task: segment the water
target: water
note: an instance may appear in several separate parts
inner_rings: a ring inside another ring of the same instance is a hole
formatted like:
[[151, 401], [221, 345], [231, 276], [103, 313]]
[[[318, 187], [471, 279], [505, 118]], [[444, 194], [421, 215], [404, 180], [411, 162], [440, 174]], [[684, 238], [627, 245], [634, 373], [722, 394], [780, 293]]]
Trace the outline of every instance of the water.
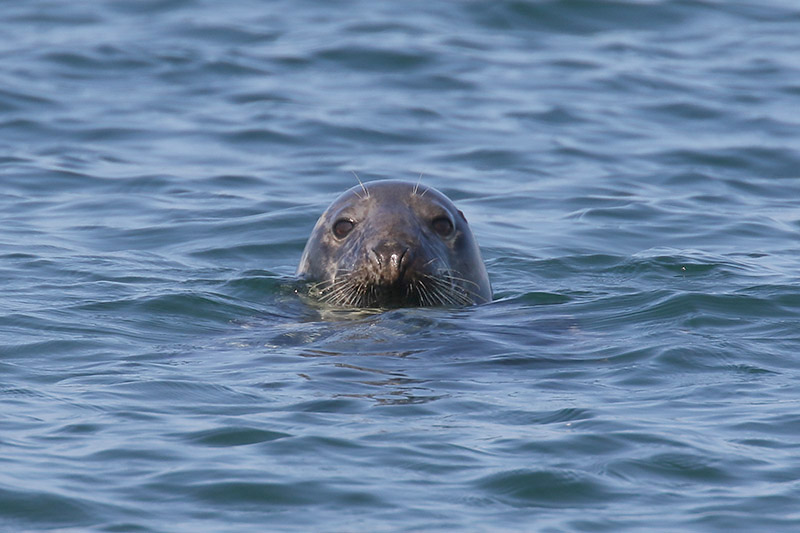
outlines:
[[[287, 1], [129, 0], [78, 2], [3, 1], [0, 23], [0, 395], [0, 529], [6, 531], [392, 531], [798, 531], [800, 524], [800, 8], [795, 0], [662, 0], [494, 2]], [[292, 274], [316, 217], [338, 193], [354, 185], [353, 170], [364, 179], [418, 178], [448, 194], [467, 215], [483, 250], [495, 291], [494, 303], [466, 309], [402, 309], [368, 316], [322, 310], [295, 295]]]

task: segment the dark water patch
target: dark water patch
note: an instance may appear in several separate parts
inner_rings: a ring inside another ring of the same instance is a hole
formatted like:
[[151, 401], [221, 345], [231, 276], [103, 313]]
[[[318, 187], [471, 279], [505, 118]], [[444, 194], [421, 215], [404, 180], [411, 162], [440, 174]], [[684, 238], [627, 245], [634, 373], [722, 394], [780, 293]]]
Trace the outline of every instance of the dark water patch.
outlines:
[[540, 292], [528, 292], [516, 298], [516, 302], [520, 304], [537, 306], [540, 305], [555, 305], [568, 303], [572, 298], [568, 295], [554, 293]]
[[[27, 110], [38, 110], [47, 109], [52, 110], [59, 107], [56, 101], [43, 95], [39, 95], [28, 92], [13, 90], [6, 88], [0, 90], [0, 113], [6, 113], [17, 112]], [[10, 158], [6, 161], [2, 163], [21, 162], [25, 160]]]
[[145, 130], [137, 128], [111, 127], [93, 127], [77, 132], [76, 136], [86, 141], [101, 141], [105, 142], [126, 140], [127, 141], [143, 138], [152, 134]]
[[53, 168], [44, 168], [35, 172], [15, 173], [8, 173], [3, 176], [4, 185], [25, 194], [49, 192], [55, 189], [61, 192], [94, 190], [99, 192], [97, 188], [110, 185], [109, 181], [100, 176], [69, 170]]
[[232, 296], [243, 301], [248, 301], [252, 303], [263, 302], [270, 298], [282, 296], [292, 295], [296, 293], [296, 287], [293, 280], [288, 280], [283, 276], [276, 275], [268, 272], [260, 272], [253, 271], [245, 273], [245, 277], [241, 277], [228, 281], [225, 285], [225, 291]]
[[390, 34], [404, 34], [412, 36], [423, 34], [417, 26], [396, 21], [386, 20], [378, 21], [356, 21], [347, 26], [346, 31], [354, 36], [375, 34], [379, 35]]
[[[251, 175], [239, 175], [225, 174], [223, 175], [214, 176], [205, 181], [210, 186], [217, 187], [221, 187], [227, 190], [235, 190], [258, 189], [264, 186], [263, 180]], [[261, 211], [254, 211], [253, 214], [260, 212]]]
[[654, 156], [659, 160], [670, 166], [683, 166], [694, 167], [704, 170], [716, 168], [739, 172], [746, 170], [750, 173], [760, 178], [796, 178], [798, 174], [797, 170], [800, 159], [794, 154], [789, 153], [784, 150], [751, 145], [736, 148], [703, 150], [703, 151], [676, 150], [665, 152]]
[[569, 273], [576, 274], [583, 272], [595, 272], [600, 269], [605, 270], [612, 271], [625, 261], [625, 257], [605, 254], [584, 254], [573, 256], [565, 256], [555, 259], [542, 260], [540, 269], [543, 274], [547, 274], [550, 277], [557, 279]]
[[601, 482], [587, 475], [575, 472], [551, 470], [546, 471], [524, 470], [514, 470], [491, 475], [477, 480], [474, 484], [489, 497], [514, 507], [570, 508], [576, 506], [599, 506], [618, 497]]
[[576, 426], [568, 423], [561, 425], [565, 430], [564, 434], [555, 436], [541, 435], [537, 440], [524, 437], [502, 439], [494, 443], [492, 447], [492, 452], [508, 457], [533, 454], [541, 457], [542, 461], [557, 460], [565, 454], [590, 454], [597, 462], [601, 456], [615, 457], [636, 448], [635, 444], [622, 429], [611, 427], [607, 424], [603, 424], [604, 430], [602, 434], [589, 434], [585, 433], [565, 434]]
[[695, 121], [703, 121], [719, 119], [725, 115], [725, 109], [718, 106], [713, 106], [706, 104], [700, 104], [693, 102], [669, 102], [671, 103], [660, 104], [646, 111], [651, 112], [657, 116], [660, 115], [665, 118]]
[[738, 3], [725, 6], [725, 12], [734, 13], [748, 20], [757, 20], [773, 22], [787, 23], [800, 20], [800, 11], [796, 6], [789, 2], [776, 1], [763, 4], [746, 2]]
[[108, 3], [106, 7], [111, 10], [123, 13], [128, 13], [141, 14], [147, 16], [188, 8], [200, 5], [196, 0], [124, 0], [122, 1]]
[[354, 142], [365, 144], [382, 144], [387, 142], [398, 144], [423, 144], [430, 139], [424, 131], [412, 130], [406, 130], [395, 127], [390, 129], [377, 125], [373, 126], [367, 125], [338, 125], [327, 122], [315, 122], [304, 125], [304, 130], [307, 130], [309, 135], [318, 135], [320, 139], [327, 139], [336, 144], [344, 144], [348, 145]]
[[[447, 92], [459, 92], [478, 89], [476, 84], [468, 80], [461, 79], [455, 76], [433, 72], [427, 75], [416, 77], [401, 77], [395, 81], [396, 85], [405, 89], [432, 92], [440, 91]], [[435, 110], [427, 109], [412, 109], [407, 111], [408, 118], [417, 118], [425, 123], [429, 123], [433, 121], [437, 118], [437, 114]], [[421, 128], [417, 131], [421, 133], [428, 128]]]
[[36, 490], [28, 490], [15, 487], [13, 489], [0, 487], [0, 521], [12, 527], [23, 529], [30, 527], [85, 527], [95, 521], [97, 516], [101, 514], [99, 507], [79, 498], [60, 494], [56, 491], [51, 492]]
[[659, 453], [645, 459], [635, 460], [627, 460], [616, 462], [609, 466], [610, 471], [619, 476], [630, 479], [640, 477], [646, 477], [652, 482], [668, 482], [674, 480], [685, 482], [701, 482], [705, 485], [727, 485], [735, 481], [715, 460], [695, 454]]
[[220, 482], [195, 485], [192, 490], [194, 497], [213, 505], [229, 505], [242, 508], [248, 508], [254, 505], [271, 507], [278, 506], [299, 506], [323, 503], [327, 506], [346, 505], [364, 505], [371, 506], [381, 501], [373, 495], [366, 492], [338, 487], [329, 487], [316, 483], [307, 483], [285, 484], [262, 482], [246, 482], [238, 481]]
[[290, 94], [274, 91], [276, 92], [250, 92], [234, 94], [229, 99], [234, 103], [248, 105], [263, 104], [267, 103], [276, 105], [291, 104], [294, 102]]
[[577, 143], [564, 144], [556, 142], [559, 144], [554, 152], [558, 159], [564, 159], [566, 160], [575, 159], [587, 161], [593, 161], [599, 164], [609, 164], [614, 162], [616, 157], [607, 151], [595, 149], [591, 144]]
[[116, 310], [129, 309], [137, 316], [147, 317], [146, 321], [151, 327], [167, 331], [171, 329], [182, 330], [189, 324], [197, 325], [202, 324], [206, 328], [221, 329], [227, 329], [227, 323], [233, 316], [251, 316], [253, 309], [243, 306], [226, 296], [194, 293], [175, 293], [146, 297], [126, 302], [120, 301], [95, 305], [95, 310]]
[[[609, 198], [602, 200], [609, 205], [602, 207], [591, 207], [585, 208], [572, 215], [577, 219], [591, 221], [598, 219], [621, 220], [646, 220], [659, 218], [663, 216], [667, 213], [667, 209], [651, 204], [644, 204], [635, 199]], [[600, 203], [599, 199], [594, 198], [591, 203], [594, 204]]]
[[236, 57], [205, 62], [197, 73], [201, 73], [205, 76], [218, 79], [218, 77], [223, 76], [239, 77], [252, 76], [260, 77], [271, 74], [261, 63], [244, 58]]
[[472, 149], [467, 151], [461, 150], [455, 151], [442, 157], [442, 161], [447, 162], [468, 162], [482, 169], [492, 169], [497, 167], [512, 168], [526, 168], [531, 162], [528, 154], [520, 153], [515, 150], [491, 149]]
[[[87, 353], [102, 353], [103, 349], [108, 347], [104, 342], [95, 340], [77, 340], [60, 338], [62, 339], [42, 340], [35, 342], [16, 344], [1, 344], [3, 358], [24, 360], [33, 355], [39, 355], [48, 354], [52, 357], [63, 358], [72, 355], [83, 355]], [[2, 321], [5, 331], [10, 332], [5, 326], [10, 322], [16, 322], [17, 327], [22, 329], [31, 325], [22, 323], [18, 320], [8, 322], [4, 317]], [[66, 328], [62, 327], [58, 329], [63, 333], [74, 333], [76, 328]], [[86, 335], [100, 333], [90, 328], [81, 328]]]
[[196, 432], [180, 437], [197, 445], [216, 447], [227, 447], [244, 446], [272, 441], [277, 439], [289, 437], [291, 435], [285, 433], [272, 431], [267, 431], [255, 428], [237, 427], [228, 427]]
[[260, 128], [261, 129], [242, 130], [238, 130], [219, 135], [222, 141], [238, 145], [244, 144], [258, 146], [267, 146], [275, 144], [296, 144], [300, 141], [296, 136], [288, 133], [273, 131], [268, 129]]
[[800, 417], [790, 414], [783, 414], [785, 415], [772, 416], [763, 420], [742, 422], [735, 427], [736, 431], [752, 435], [756, 434], [761, 435], [770, 435], [778, 437], [790, 437], [796, 433], [800, 424]]
[[73, 79], [82, 76], [96, 78], [100, 75], [109, 76], [116, 72], [119, 75], [129, 76], [131, 70], [136, 70], [152, 67], [152, 62], [131, 55], [129, 51], [124, 51], [116, 47], [108, 45], [104, 45], [91, 50], [81, 52], [69, 51], [57, 51], [42, 53], [42, 60], [50, 62], [64, 75]]
[[682, 291], [676, 292], [662, 290], [651, 293], [644, 293], [628, 296], [596, 300], [586, 305], [586, 309], [596, 309], [598, 304], [604, 307], [607, 311], [602, 323], [613, 319], [634, 321], [641, 324], [670, 322], [673, 328], [692, 326], [692, 321], [700, 318], [704, 320], [703, 324], [708, 326], [710, 317], [719, 317], [722, 325], [739, 325], [758, 320], [763, 316], [776, 317], [786, 316], [771, 300], [720, 294], [702, 294]]
[[615, 1], [599, 4], [584, 0], [571, 0], [559, 2], [545, 2], [534, 4], [515, 1], [504, 1], [477, 9], [473, 5], [473, 15], [483, 24], [496, 29], [509, 30], [535, 30], [559, 33], [589, 34], [599, 32], [634, 28], [640, 31], [661, 29], [665, 27], [672, 27], [685, 21], [689, 15], [687, 11], [679, 9], [670, 2], [650, 3]]
[[247, 46], [273, 42], [281, 36], [280, 32], [262, 30], [258, 31], [245, 25], [202, 23], [196, 23], [189, 26], [177, 25], [171, 30], [173, 34], [193, 39], [197, 39], [203, 42], [215, 41], [224, 46]]
[[182, 380], [155, 380], [144, 381], [135, 381], [123, 382], [113, 387], [108, 388], [108, 394], [117, 397], [126, 397], [133, 400], [144, 401], [153, 394], [166, 402], [159, 410], [164, 411], [170, 411], [178, 405], [185, 409], [209, 413], [216, 411], [225, 412], [224, 406], [245, 409], [241, 412], [253, 412], [261, 409], [257, 403], [259, 396], [251, 392], [235, 390], [230, 387], [216, 384]]
[[594, 418], [594, 415], [586, 409], [568, 408], [550, 412], [538, 412], [516, 411], [506, 412], [497, 414], [494, 419], [497, 423], [513, 425], [521, 425], [525, 426], [534, 425], [563, 424], [562, 423]]
[[525, 121], [530, 121], [538, 124], [555, 125], [574, 126], [587, 121], [584, 118], [565, 106], [554, 105], [544, 110], [538, 111], [516, 111], [509, 113], [509, 117]]
[[0, 131], [4, 132], [3, 136], [10, 141], [45, 137], [50, 138], [64, 136], [64, 130], [38, 121], [27, 119], [15, 118], [11, 118], [7, 120], [0, 120]]
[[425, 54], [408, 50], [384, 49], [372, 47], [352, 46], [324, 49], [316, 54], [317, 60], [335, 63], [346, 69], [352, 69], [358, 71], [371, 71], [383, 73], [397, 71], [413, 70], [424, 66], [430, 62], [430, 58]]
[[[26, 389], [10, 386], [3, 384], [0, 389], [0, 395], [2, 395], [7, 402], [12, 402], [17, 398], [23, 399], [21, 398], [40, 399], [48, 397], [37, 390], [30, 389]], [[7, 375], [12, 375], [15, 373], [19, 373], [13, 365], [3, 365], [4, 370], [12, 370]], [[7, 446], [10, 443], [6, 442]]]
[[[262, 62], [246, 57], [238, 56], [234, 57], [228, 56], [216, 57], [212, 59], [197, 56], [190, 52], [182, 54], [170, 54], [167, 59], [173, 63], [173, 68], [165, 69], [157, 74], [159, 81], [170, 85], [179, 85], [189, 83], [198, 84], [192, 97], [215, 95], [229, 86], [227, 79], [232, 78], [244, 78], [258, 79], [273, 74]], [[166, 51], [158, 53], [166, 55]], [[194, 97], [188, 101], [194, 101]], [[193, 107], [191, 111], [197, 111]], [[213, 122], [208, 121], [209, 125]]]
[[102, 430], [104, 426], [97, 424], [78, 423], [80, 424], [69, 424], [58, 429], [58, 433], [66, 435], [72, 435], [95, 434]]
[[[709, 507], [702, 506], [693, 510], [693, 516], [698, 517], [687, 521], [684, 527], [700, 527], [704, 529], [725, 530], [736, 530], [745, 527], [766, 527], [790, 530], [797, 526], [798, 520], [793, 516], [792, 507], [796, 495], [788, 494], [784, 496], [759, 496], [752, 499], [759, 502], [760, 508], [754, 505], [748, 505], [743, 508], [740, 502], [733, 501], [728, 505], [717, 505]], [[752, 518], [753, 514], [767, 506], [775, 510], [775, 514], [771, 514], [763, 517], [757, 521]]]
[[330, 400], [319, 400], [299, 403], [293, 406], [292, 410], [302, 411], [316, 413], [352, 413], [361, 412], [363, 408], [360, 402], [345, 398], [341, 398]]

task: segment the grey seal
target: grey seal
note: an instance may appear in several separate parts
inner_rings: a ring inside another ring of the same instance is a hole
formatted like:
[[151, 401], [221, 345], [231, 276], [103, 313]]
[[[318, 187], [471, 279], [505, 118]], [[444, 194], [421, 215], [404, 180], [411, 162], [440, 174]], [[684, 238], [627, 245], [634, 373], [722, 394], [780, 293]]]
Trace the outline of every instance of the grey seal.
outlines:
[[433, 188], [397, 180], [381, 180], [358, 185], [342, 193], [319, 218], [307, 242], [296, 273], [298, 278], [309, 283], [309, 294], [328, 304], [341, 307], [385, 308], [432, 306], [462, 306], [488, 302], [492, 297], [491, 285], [476, 241], [464, 216], [445, 195]]

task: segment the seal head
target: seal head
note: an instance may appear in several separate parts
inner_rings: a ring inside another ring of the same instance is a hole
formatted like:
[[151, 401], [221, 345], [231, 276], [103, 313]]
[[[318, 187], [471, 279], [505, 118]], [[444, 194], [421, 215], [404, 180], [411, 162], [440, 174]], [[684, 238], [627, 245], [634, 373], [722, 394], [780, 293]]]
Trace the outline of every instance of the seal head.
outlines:
[[394, 180], [383, 180], [353, 187], [337, 198], [319, 218], [306, 245], [297, 270], [297, 276], [310, 283], [310, 295], [334, 306], [385, 308], [423, 306], [460, 306], [490, 301], [492, 296], [490, 282], [477, 244], [464, 216], [445, 195], [432, 188]]

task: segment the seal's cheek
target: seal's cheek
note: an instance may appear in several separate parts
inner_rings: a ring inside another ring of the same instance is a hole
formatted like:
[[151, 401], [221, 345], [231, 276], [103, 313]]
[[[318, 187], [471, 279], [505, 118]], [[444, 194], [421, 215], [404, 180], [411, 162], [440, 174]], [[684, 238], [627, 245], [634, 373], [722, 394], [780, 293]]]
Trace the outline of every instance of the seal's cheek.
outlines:
[[450, 249], [457, 252], [460, 252], [466, 249], [469, 243], [464, 231], [458, 230], [455, 235], [448, 244]]

